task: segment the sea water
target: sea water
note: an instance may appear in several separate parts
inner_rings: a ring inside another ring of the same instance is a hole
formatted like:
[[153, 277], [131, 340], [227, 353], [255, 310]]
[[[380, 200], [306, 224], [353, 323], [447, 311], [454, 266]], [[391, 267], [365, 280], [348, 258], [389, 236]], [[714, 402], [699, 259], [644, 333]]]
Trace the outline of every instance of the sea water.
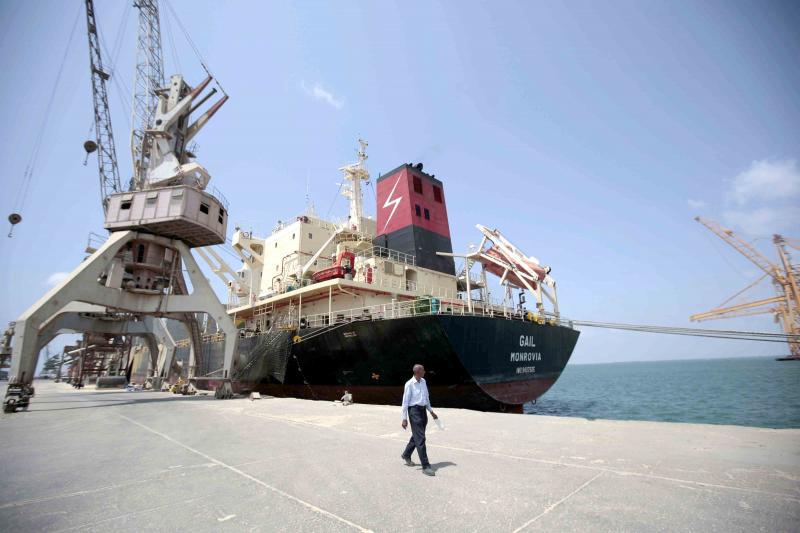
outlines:
[[557, 383], [534, 404], [525, 404], [525, 413], [604, 419], [660, 421], [736, 425], [775, 428], [800, 428], [800, 361], [777, 361], [772, 357], [741, 358], [592, 364], [568, 364]]

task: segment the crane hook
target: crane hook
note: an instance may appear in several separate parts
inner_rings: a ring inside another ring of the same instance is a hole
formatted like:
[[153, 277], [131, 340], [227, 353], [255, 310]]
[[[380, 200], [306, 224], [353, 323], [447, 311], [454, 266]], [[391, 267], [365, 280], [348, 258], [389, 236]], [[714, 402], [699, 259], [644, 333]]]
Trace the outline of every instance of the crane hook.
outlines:
[[87, 140], [83, 145], [84, 149], [86, 152], [86, 156], [82, 165], [86, 166], [88, 161], [89, 154], [97, 150], [98, 146], [96, 142], [91, 140]]
[[10, 230], [8, 234], [8, 238], [12, 238], [13, 234], [14, 226], [20, 222], [22, 221], [22, 216], [17, 213], [13, 213], [8, 216], [8, 221], [10, 222], [11, 226]]

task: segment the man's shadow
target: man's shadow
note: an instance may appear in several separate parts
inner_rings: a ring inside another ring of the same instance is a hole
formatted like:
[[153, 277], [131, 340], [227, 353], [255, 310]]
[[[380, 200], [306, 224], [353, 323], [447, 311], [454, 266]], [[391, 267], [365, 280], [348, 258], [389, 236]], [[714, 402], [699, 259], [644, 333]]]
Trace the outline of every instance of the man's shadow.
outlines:
[[436, 463], [431, 463], [431, 467], [436, 471], [437, 471], [442, 468], [444, 468], [450, 466], [457, 466], [457, 464], [452, 462], [446, 461], [442, 462]]

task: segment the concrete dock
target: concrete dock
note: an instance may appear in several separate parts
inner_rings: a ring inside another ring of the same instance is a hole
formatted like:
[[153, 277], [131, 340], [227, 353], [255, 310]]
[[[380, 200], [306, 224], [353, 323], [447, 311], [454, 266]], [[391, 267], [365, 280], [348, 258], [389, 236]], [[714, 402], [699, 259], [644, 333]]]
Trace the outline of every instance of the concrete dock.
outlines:
[[423, 476], [419, 466], [405, 467], [399, 456], [410, 434], [401, 430], [399, 407], [331, 403], [277, 398], [216, 400], [212, 396], [180, 397], [168, 393], [76, 390], [66, 385], [38, 380], [30, 411], [0, 415], [0, 531], [128, 530], [331, 531], [369, 530], [478, 531], [800, 531], [800, 430], [778, 430], [741, 427], [621, 421], [482, 413], [455, 409], [437, 409], [447, 429], [428, 428], [428, 451], [437, 477]]

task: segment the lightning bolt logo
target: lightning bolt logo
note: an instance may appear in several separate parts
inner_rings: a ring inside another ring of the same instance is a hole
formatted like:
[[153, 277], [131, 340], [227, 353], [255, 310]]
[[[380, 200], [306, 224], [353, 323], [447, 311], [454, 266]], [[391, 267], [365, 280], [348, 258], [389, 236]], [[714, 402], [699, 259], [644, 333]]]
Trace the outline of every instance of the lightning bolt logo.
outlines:
[[402, 199], [402, 197], [393, 198], [396, 188], [399, 182], [403, 175], [399, 176], [394, 185], [383, 206], [383, 208], [388, 208], [391, 204], [392, 210], [387, 220], [383, 229], [384, 233], [395, 213], [398, 206]]

